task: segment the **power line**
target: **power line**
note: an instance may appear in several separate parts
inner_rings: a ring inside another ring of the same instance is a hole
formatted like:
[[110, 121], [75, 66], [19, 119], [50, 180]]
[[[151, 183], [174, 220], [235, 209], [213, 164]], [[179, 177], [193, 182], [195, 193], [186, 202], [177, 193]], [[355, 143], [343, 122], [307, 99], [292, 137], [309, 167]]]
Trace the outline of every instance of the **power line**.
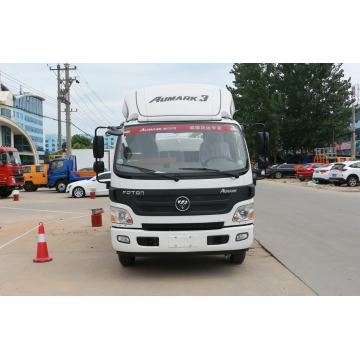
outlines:
[[[21, 86], [25, 85], [20, 82], [17, 82], [13, 80], [9, 79], [6, 79], [6, 82], [3, 81], [3, 83], [10, 87], [15, 88], [15, 85], [9, 85], [8, 82], [9, 80], [12, 83], [18, 85], [16, 86]], [[42, 93], [41, 97], [45, 98], [46, 101], [47, 99], [50, 103], [49, 105], [55, 106], [55, 101], [49, 96], [44, 93]], [[34, 92], [32, 92], [36, 95], [40, 95]], [[14, 90], [13, 92], [15, 92]]]
[[83, 104], [89, 112], [87, 115], [89, 116], [89, 119], [93, 121], [98, 126], [104, 126], [96, 120], [103, 121], [103, 119], [102, 119], [95, 114], [99, 111], [97, 109], [95, 113], [94, 112], [91, 108], [90, 110], [90, 108], [84, 99], [78, 92], [75, 88], [74, 91], [75, 95], [79, 98], [82, 104], [81, 106], [77, 101], [73, 101], [75, 102], [77, 106], [81, 107]]
[[[17, 79], [11, 75], [6, 73], [0, 70], [0, 74], [5, 80], [6, 78], [6, 82], [12, 83], [11, 87], [15, 88], [15, 86], [22, 86], [32, 91], [35, 95], [41, 94], [41, 97], [45, 98], [47, 100], [47, 104], [51, 105], [52, 106], [57, 107], [57, 100], [44, 92], [40, 91], [29, 85]], [[85, 131], [75, 124], [71, 122], [71, 125], [86, 135], [92, 137], [89, 133]], [[49, 119], [55, 121], [59, 121], [53, 117], [49, 116], [43, 115], [43, 118]], [[77, 114], [78, 117], [86, 123], [89, 119], [84, 119], [81, 115]], [[40, 115], [27, 110], [22, 109], [20, 109], [30, 114], [36, 115]], [[11, 108], [18, 109], [18, 108], [11, 106], [5, 105]], [[61, 121], [61, 123], [66, 123], [66, 121]], [[55, 77], [57, 76], [54, 73]]]
[[[23, 111], [29, 114], [40, 116], [44, 118], [52, 120], [57, 122], [59, 120], [55, 118], [50, 116], [44, 115], [40, 115], [34, 112], [33, 112], [19, 108], [18, 108], [14, 106], [6, 105], [4, 104], [5, 107], [8, 107], [14, 109]], [[82, 132], [86, 135], [92, 137], [92, 135], [91, 135], [73, 123], [70, 124]], [[61, 121], [62, 123], [66, 123], [66, 121], [62, 120]]]
[[33, 92], [38, 95], [41, 95], [42, 97], [50, 99], [55, 102], [57, 101], [56, 98], [53, 97], [48, 95], [42, 91], [36, 89], [29, 85], [24, 82], [17, 79], [11, 75], [1, 70], [0, 69], [0, 74], [1, 72], [2, 76], [13, 82], [17, 83], [18, 85], [22, 85], [26, 88], [27, 88]]
[[118, 118], [118, 114], [115, 113], [101, 98], [90, 85], [89, 83], [83, 74], [78, 68], [77, 70], [78, 74], [83, 78], [85, 83], [89, 89], [94, 95], [104, 106], [111, 114], [117, 118]]
[[[88, 109], [99, 121], [103, 122], [103, 121], [107, 124], [106, 120], [102, 117], [101, 117], [96, 114], [100, 114], [103, 116], [107, 118], [108, 122], [114, 122], [114, 119], [109, 117], [109, 115], [105, 114], [103, 111], [103, 109], [98, 107], [92, 100], [84, 90], [80, 83], [80, 88], [82, 91], [82, 95], [81, 95], [78, 93], [77, 93], [79, 97], [81, 97], [82, 100]], [[88, 106], [88, 104], [92, 106], [94, 108], [92, 109], [91, 110], [89, 106]], [[85, 98], [85, 99], [83, 98], [84, 96]]]

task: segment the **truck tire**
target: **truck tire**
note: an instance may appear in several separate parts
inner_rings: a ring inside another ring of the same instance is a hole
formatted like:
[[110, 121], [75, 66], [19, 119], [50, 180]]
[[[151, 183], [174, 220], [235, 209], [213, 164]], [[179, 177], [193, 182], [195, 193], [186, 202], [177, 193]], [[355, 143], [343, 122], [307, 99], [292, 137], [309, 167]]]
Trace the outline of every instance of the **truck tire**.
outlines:
[[281, 179], [283, 175], [282, 174], [281, 172], [276, 172], [274, 176], [276, 179]]
[[357, 176], [353, 175], [350, 175], [347, 179], [347, 185], [350, 187], [354, 187], [358, 185], [358, 180]]
[[239, 265], [243, 263], [245, 259], [247, 250], [243, 250], [241, 251], [230, 255], [229, 259], [230, 263], [234, 264], [238, 264]]
[[56, 183], [55, 187], [57, 192], [62, 193], [63, 193], [67, 190], [66, 189], [68, 182], [65, 180], [58, 180]]
[[85, 197], [85, 191], [82, 187], [78, 186], [74, 188], [72, 192], [72, 196], [75, 198], [80, 198]]
[[4, 188], [0, 188], [0, 197], [2, 198], [6, 198], [10, 196], [13, 190], [13, 189]]
[[37, 190], [37, 186], [36, 186], [31, 182], [26, 182], [24, 185], [24, 190], [27, 192], [32, 192]]
[[134, 265], [135, 263], [135, 256], [128, 255], [118, 254], [119, 260], [122, 266], [125, 267], [129, 267]]

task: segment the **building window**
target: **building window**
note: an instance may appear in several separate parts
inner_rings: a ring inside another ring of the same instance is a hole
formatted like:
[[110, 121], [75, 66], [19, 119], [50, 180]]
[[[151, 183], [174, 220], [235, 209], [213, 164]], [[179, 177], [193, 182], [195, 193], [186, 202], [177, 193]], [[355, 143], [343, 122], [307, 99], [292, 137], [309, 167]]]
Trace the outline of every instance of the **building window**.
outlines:
[[11, 146], [11, 132], [10, 128], [6, 126], [2, 126], [2, 146]]
[[6, 108], [1, 108], [1, 115], [5, 117], [10, 119], [11, 117], [11, 110], [10, 110]]

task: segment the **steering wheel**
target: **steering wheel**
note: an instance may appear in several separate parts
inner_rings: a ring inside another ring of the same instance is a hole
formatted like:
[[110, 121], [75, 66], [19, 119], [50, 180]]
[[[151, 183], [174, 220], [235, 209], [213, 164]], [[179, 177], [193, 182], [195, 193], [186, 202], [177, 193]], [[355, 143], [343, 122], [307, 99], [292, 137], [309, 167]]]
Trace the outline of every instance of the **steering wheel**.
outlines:
[[224, 156], [218, 155], [220, 156], [215, 156], [208, 159], [203, 163], [206, 167], [207, 166], [209, 161], [217, 159], [221, 159], [231, 161], [229, 162], [234, 162], [233, 159], [230, 158], [226, 156]]

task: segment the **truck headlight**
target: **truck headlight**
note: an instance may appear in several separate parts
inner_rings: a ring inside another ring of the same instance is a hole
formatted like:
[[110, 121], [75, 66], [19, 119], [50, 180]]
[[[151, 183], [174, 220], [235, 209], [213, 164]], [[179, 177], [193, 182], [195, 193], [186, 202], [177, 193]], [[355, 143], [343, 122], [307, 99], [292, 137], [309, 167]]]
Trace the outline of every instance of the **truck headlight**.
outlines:
[[233, 217], [232, 221], [241, 224], [248, 224], [253, 223], [253, 222], [255, 218], [254, 204], [249, 204], [238, 207], [233, 216]]
[[112, 224], [113, 223], [125, 225], [132, 225], [133, 223], [131, 216], [128, 211], [124, 209], [111, 206], [110, 208], [110, 212]]

